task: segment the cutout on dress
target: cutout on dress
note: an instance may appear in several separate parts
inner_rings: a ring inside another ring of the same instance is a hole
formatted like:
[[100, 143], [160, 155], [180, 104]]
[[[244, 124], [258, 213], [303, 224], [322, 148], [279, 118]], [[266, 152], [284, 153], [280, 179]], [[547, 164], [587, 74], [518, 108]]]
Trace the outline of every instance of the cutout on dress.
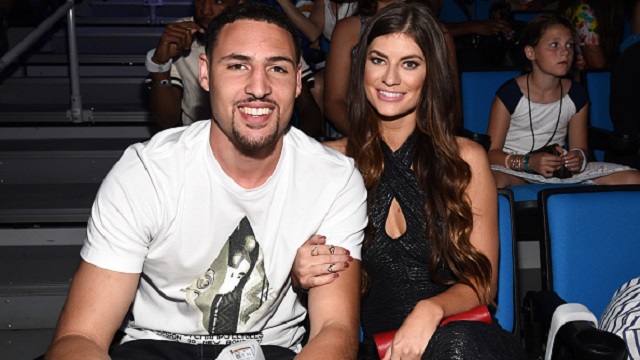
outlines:
[[394, 197], [389, 207], [389, 209], [385, 224], [385, 232], [392, 240], [396, 240], [406, 233], [407, 227], [406, 220], [404, 216], [403, 212], [398, 201]]

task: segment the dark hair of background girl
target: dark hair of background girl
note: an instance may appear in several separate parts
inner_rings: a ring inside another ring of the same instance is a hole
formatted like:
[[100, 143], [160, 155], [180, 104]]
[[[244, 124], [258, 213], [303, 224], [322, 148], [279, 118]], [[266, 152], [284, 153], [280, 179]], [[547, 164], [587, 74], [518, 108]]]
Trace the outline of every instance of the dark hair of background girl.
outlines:
[[[465, 193], [471, 178], [470, 166], [459, 156], [459, 149], [455, 137], [460, 121], [459, 103], [454, 82], [455, 77], [440, 24], [424, 4], [410, 2], [391, 4], [380, 11], [371, 21], [357, 47], [357, 54], [352, 69], [349, 106], [350, 134], [347, 144], [347, 154], [355, 159], [357, 165], [363, 175], [369, 194], [369, 206], [375, 195], [376, 186], [384, 169], [384, 158], [381, 148], [380, 126], [366, 97], [364, 87], [364, 71], [367, 58], [367, 48], [377, 37], [400, 33], [412, 38], [421, 49], [425, 57], [426, 76], [417, 105], [417, 128], [418, 136], [413, 168], [419, 185], [426, 195], [425, 212], [426, 238], [434, 241], [433, 251], [429, 262], [429, 272], [434, 283], [454, 283], [434, 276], [438, 264], [446, 264], [458, 282], [471, 286], [483, 304], [493, 303], [490, 294], [491, 264], [487, 257], [475, 249], [469, 240], [473, 225], [473, 216], [470, 202]], [[367, 231], [364, 244], [365, 248], [371, 243], [373, 232]]]

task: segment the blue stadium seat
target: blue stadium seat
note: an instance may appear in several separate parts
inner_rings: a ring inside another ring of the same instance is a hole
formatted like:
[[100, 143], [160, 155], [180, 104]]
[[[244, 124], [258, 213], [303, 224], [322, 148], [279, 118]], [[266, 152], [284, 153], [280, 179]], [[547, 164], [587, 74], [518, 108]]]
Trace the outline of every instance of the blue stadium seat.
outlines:
[[610, 151], [619, 154], [637, 154], [640, 143], [638, 137], [632, 134], [627, 134], [615, 133], [609, 111], [610, 103], [610, 83], [611, 73], [608, 71], [593, 71], [585, 73], [586, 84], [591, 103], [590, 108], [589, 148], [592, 150], [596, 161], [605, 161], [605, 152]]
[[486, 134], [492, 102], [499, 87], [508, 80], [512, 78], [520, 75], [520, 71], [483, 71], [481, 72], [463, 72], [461, 75], [461, 90], [463, 113], [463, 125], [465, 129], [478, 134]]
[[[590, 109], [589, 114], [590, 126], [613, 132], [613, 127], [609, 112], [610, 77], [610, 72], [606, 71], [602, 72], [586, 72], [586, 84], [590, 99]], [[604, 151], [600, 150], [594, 150], [594, 156], [597, 161], [604, 161]]]
[[540, 194], [540, 201], [544, 217], [545, 239], [541, 244], [543, 289], [556, 291], [567, 302], [579, 302], [585, 305], [598, 317], [602, 314], [611, 297], [619, 285], [640, 274], [640, 267], [638, 263], [640, 224], [640, 185], [621, 185], [619, 186], [587, 186], [571, 188], [560, 188], [543, 190]]
[[506, 189], [500, 189], [498, 192], [498, 204], [499, 214], [498, 218], [499, 226], [500, 248], [499, 266], [497, 302], [497, 309], [495, 316], [499, 323], [504, 329], [513, 333], [517, 334], [519, 327], [519, 310], [517, 304], [519, 303], [517, 273], [517, 259], [515, 241], [514, 220], [514, 208], [513, 191]]
[[527, 293], [525, 300], [523, 333], [528, 352], [543, 352], [545, 359], [627, 359], [625, 342], [616, 335], [597, 329], [598, 321], [619, 285], [640, 274], [637, 258], [638, 250], [637, 235], [640, 229], [640, 185], [617, 185], [613, 186], [587, 186], [547, 189], [539, 192], [539, 201], [542, 208], [545, 236], [541, 243], [542, 291]]

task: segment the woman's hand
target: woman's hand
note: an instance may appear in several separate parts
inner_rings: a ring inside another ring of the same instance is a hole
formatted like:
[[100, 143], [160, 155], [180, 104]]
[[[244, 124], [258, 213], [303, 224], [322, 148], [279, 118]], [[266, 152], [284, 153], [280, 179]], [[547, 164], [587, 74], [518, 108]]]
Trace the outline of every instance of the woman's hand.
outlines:
[[564, 161], [562, 157], [550, 154], [542, 153], [535, 153], [530, 156], [529, 161], [529, 166], [532, 170], [546, 178], [552, 177], [554, 172], [564, 165]]
[[326, 245], [326, 236], [314, 235], [298, 249], [291, 272], [293, 286], [307, 290], [313, 287], [319, 286], [331, 283], [339, 276], [339, 272], [349, 268], [349, 262], [353, 260], [348, 250], [338, 246]]
[[420, 360], [433, 334], [436, 330], [443, 317], [444, 310], [436, 304], [427, 299], [418, 302], [411, 313], [407, 316], [402, 325], [397, 331], [391, 345], [382, 360]]
[[568, 169], [573, 173], [578, 173], [581, 171], [583, 163], [585, 159], [584, 159], [582, 151], [574, 149], [575, 150], [571, 150], [566, 154], [562, 158], [564, 162], [564, 166]]

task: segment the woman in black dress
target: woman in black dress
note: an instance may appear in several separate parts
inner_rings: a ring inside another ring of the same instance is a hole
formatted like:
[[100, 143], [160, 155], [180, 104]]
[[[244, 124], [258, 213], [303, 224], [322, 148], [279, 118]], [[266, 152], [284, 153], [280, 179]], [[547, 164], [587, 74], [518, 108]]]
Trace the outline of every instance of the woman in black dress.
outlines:
[[[354, 158], [368, 189], [370, 224], [363, 247], [362, 262], [365, 271], [361, 315], [364, 338], [359, 356], [364, 359], [378, 359], [372, 334], [398, 329], [385, 359], [525, 359], [524, 354], [517, 340], [497, 324], [461, 321], [437, 327], [443, 318], [469, 310], [480, 304], [492, 305], [496, 294], [499, 245], [497, 219], [497, 197], [495, 184], [484, 149], [472, 141], [455, 135], [460, 122], [454, 75], [442, 30], [437, 21], [425, 6], [417, 3], [400, 3], [387, 6], [372, 19], [359, 43], [350, 86], [349, 118], [351, 129], [349, 138], [326, 144]], [[306, 248], [298, 253], [314, 261]], [[311, 284], [302, 280], [302, 286]]]

